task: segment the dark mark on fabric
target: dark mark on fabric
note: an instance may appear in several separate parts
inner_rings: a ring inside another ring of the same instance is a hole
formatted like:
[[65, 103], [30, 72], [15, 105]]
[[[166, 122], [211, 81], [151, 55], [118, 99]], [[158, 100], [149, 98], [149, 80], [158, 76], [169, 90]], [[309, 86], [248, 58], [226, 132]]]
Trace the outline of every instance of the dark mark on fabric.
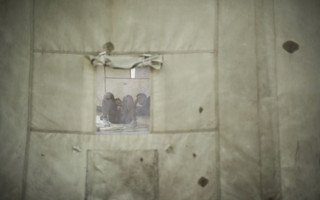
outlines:
[[196, 153], [194, 153], [192, 154], [195, 159], [197, 157]]
[[167, 147], [165, 151], [168, 153], [173, 153], [174, 152], [174, 148], [170, 145], [168, 146]]
[[207, 178], [203, 177], [202, 177], [198, 180], [198, 184], [203, 187], [204, 187], [208, 184], [209, 180]]
[[107, 54], [107, 55], [111, 55], [112, 52], [115, 48], [114, 44], [112, 42], [108, 42], [104, 44], [103, 47]]
[[143, 158], [140, 158], [140, 162], [143, 162]]
[[289, 53], [291, 53], [291, 54], [298, 50], [299, 50], [299, 46], [296, 42], [290, 41], [285, 41], [287, 42], [283, 43], [282, 47]]
[[295, 165], [297, 163], [300, 157], [300, 144], [298, 140], [297, 143], [295, 155]]
[[199, 107], [199, 113], [201, 114], [203, 112], [203, 108], [201, 107]]

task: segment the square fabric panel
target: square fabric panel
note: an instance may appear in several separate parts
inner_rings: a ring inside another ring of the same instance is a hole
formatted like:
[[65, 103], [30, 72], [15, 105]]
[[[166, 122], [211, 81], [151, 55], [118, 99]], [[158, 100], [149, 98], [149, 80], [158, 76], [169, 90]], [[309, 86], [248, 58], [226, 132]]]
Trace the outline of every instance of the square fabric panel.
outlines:
[[156, 0], [96, 0], [92, 1], [86, 0], [35, 0], [34, 17], [34, 26], [35, 50], [62, 51], [89, 52], [101, 50], [103, 45], [110, 40], [115, 46], [115, 52], [138, 52], [161, 51], [213, 51], [215, 34], [216, 12], [216, 0], [203, 0], [199, 1], [189, 0], [164, 0], [160, 1]]
[[215, 14], [216, 0], [202, 0], [198, 1], [190, 0], [138, 0], [118, 0], [113, 2], [112, 9], [112, 29], [111, 40], [115, 45], [115, 52], [126, 52], [165, 51], [186, 51], [213, 50], [215, 29]]
[[86, 192], [86, 200], [97, 200], [101, 199], [112, 200], [154, 200], [158, 199], [158, 154], [156, 150], [119, 151], [90, 151], [89, 149], [88, 154], [87, 183]]
[[163, 67], [160, 71], [154, 71], [152, 81], [152, 101], [151, 105], [153, 109], [153, 132], [176, 131], [186, 131], [214, 129], [216, 127], [215, 92], [215, 77], [214, 54], [206, 53], [200, 54], [191, 54], [165, 55]]
[[34, 35], [35, 49], [39, 50], [72, 51], [82, 52], [85, 51], [98, 51], [102, 49], [103, 44], [109, 41], [109, 38], [111, 23], [109, 19], [110, 13], [110, 0], [96, 0], [92, 1], [86, 0], [35, 0], [34, 4]]
[[77, 55], [43, 54], [37, 52], [34, 57], [33, 85], [32, 92], [32, 128], [35, 129], [60, 131], [87, 132], [93, 131], [94, 116], [95, 112], [94, 103], [94, 97], [95, 83], [94, 78], [95, 68], [91, 66], [83, 56]]
[[[42, 199], [49, 200], [82, 200], [86, 197], [93, 199], [111, 199], [126, 200], [144, 198], [154, 200], [156, 196], [160, 200], [180, 200], [188, 199], [192, 200], [213, 199], [218, 195], [218, 185], [216, 155], [217, 133], [213, 132], [199, 133], [127, 135], [112, 135], [106, 136], [102, 135], [64, 134], [31, 132], [27, 177], [26, 200]], [[118, 187], [119, 193], [114, 193], [112, 198], [107, 198], [110, 190], [117, 191]], [[157, 190], [157, 178], [159, 182], [159, 196], [155, 195]], [[92, 150], [90, 154], [88, 158], [88, 150]], [[88, 187], [86, 196], [86, 181]], [[243, 155], [244, 162], [247, 156]], [[159, 180], [157, 176], [157, 170], [159, 174]], [[131, 185], [139, 185], [139, 188]], [[158, 170], [156, 165], [158, 159]]]

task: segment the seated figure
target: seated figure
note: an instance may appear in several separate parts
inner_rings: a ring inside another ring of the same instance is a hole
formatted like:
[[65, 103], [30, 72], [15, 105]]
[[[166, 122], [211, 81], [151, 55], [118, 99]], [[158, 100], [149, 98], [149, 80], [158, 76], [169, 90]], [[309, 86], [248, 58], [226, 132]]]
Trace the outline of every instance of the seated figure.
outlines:
[[132, 96], [131, 95], [127, 95], [123, 97], [122, 106], [121, 119], [122, 123], [126, 124], [130, 124], [127, 127], [133, 128], [134, 127], [137, 125], [136, 121], [135, 104]]
[[143, 93], [139, 93], [137, 96], [136, 103], [135, 101], [136, 107], [136, 115], [139, 116], [149, 116], [150, 114], [150, 97], [148, 97]]
[[110, 126], [110, 122], [113, 123], [119, 123], [120, 121], [120, 112], [118, 112], [114, 97], [114, 96], [111, 92], [107, 92], [104, 96], [102, 102], [102, 114], [100, 117], [101, 120], [103, 120], [106, 126]]
[[104, 95], [104, 97], [102, 101], [102, 114], [99, 118], [104, 121], [104, 125], [106, 126], [110, 126], [110, 123], [118, 124], [122, 123], [125, 124], [129, 124], [125, 127], [129, 127], [132, 128], [136, 126], [136, 121], [135, 104], [133, 99], [132, 96], [128, 95], [124, 96], [122, 103], [120, 99], [115, 99], [113, 93], [109, 92]]

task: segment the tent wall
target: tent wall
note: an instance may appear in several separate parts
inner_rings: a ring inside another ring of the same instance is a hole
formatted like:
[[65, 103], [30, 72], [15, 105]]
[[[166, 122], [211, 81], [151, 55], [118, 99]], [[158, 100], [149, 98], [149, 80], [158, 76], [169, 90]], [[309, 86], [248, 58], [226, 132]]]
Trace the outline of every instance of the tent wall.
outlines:
[[[280, 139], [281, 171], [283, 196], [287, 199], [318, 199], [320, 196], [319, 186], [320, 182], [319, 159], [320, 126], [319, 122], [320, 112], [320, 99], [319, 80], [320, 70], [319, 66], [320, 60], [318, 54], [320, 47], [318, 36], [320, 30], [319, 13], [320, 2], [311, 0], [303, 2], [297, 0], [293, 1], [277, 1], [275, 7], [275, 25], [277, 37], [276, 42], [277, 45], [275, 50], [276, 54], [278, 87], [279, 127]], [[291, 40], [300, 44], [300, 50], [293, 54], [289, 54], [283, 50], [282, 45], [286, 40]]]
[[219, 109], [220, 163], [221, 193], [221, 199], [260, 199], [261, 182], [259, 161], [260, 161], [258, 113], [257, 109], [259, 103], [257, 98], [258, 96], [257, 73], [255, 48], [256, 50], [255, 13], [255, 6], [254, 1], [242, 1], [242, 3], [236, 4], [232, 1], [220, 1], [219, 20], [219, 45], [218, 49], [219, 57], [219, 78]]
[[28, 124], [28, 97], [30, 58], [30, 2], [26, 0], [24, 1], [1, 1], [0, 6], [0, 45], [1, 43], [0, 52], [0, 89], [1, 93], [0, 102], [0, 188], [0, 199], [21, 199], [23, 184], [23, 175], [25, 152]]
[[[1, 62], [0, 135], [1, 139], [0, 168], [0, 199], [98, 199], [102, 196], [111, 199], [187, 199], [245, 200], [250, 199], [319, 199], [320, 174], [319, 155], [320, 105], [318, 54], [320, 48], [318, 36], [320, 28], [318, 11], [320, 4], [315, 0], [285, 0], [281, 1], [259, 0], [167, 0], [161, 1], [151, 0], [27, 0], [13, 1], [5, 0], [0, 3]], [[150, 94], [152, 98], [151, 133], [146, 135], [94, 135], [95, 94], [97, 77], [96, 70], [83, 56], [102, 50], [102, 45], [109, 41], [115, 45], [115, 55], [138, 55], [145, 52], [162, 54], [164, 59], [163, 69], [151, 72], [151, 85]], [[289, 53], [281, 46], [290, 39], [299, 45], [297, 52]], [[130, 169], [136, 169], [131, 177]]]

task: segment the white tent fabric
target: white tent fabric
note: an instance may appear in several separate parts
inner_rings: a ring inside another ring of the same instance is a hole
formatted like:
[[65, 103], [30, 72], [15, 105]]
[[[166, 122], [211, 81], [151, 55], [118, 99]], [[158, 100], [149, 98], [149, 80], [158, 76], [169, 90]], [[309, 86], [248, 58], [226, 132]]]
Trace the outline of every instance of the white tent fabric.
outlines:
[[[56, 200], [103, 199], [136, 200], [150, 200], [151, 195], [160, 200], [204, 199], [221, 200], [273, 200], [320, 199], [319, 131], [320, 127], [319, 34], [320, 26], [319, 13], [320, 1], [316, 0], [236, 0], [41, 0], [2, 0], [0, 8], [0, 93], [0, 200], [32, 200], [37, 199]], [[99, 52], [102, 45], [108, 41], [115, 43], [116, 50], [111, 57], [105, 55], [95, 61], [99, 66], [108, 63], [111, 67], [130, 68], [144, 63], [162, 66], [161, 70], [152, 70], [150, 81], [152, 98], [150, 134], [130, 135], [95, 135], [94, 124], [95, 111], [94, 94], [97, 69], [84, 56]], [[297, 42], [301, 48], [291, 55], [281, 47], [288, 39]], [[162, 55], [152, 55], [153, 60], [145, 61], [127, 55], [141, 55], [146, 52]], [[133, 177], [130, 170], [137, 172]]]
[[161, 69], [163, 61], [163, 57], [159, 55], [156, 55], [144, 54], [140, 56], [111, 56], [107, 55], [105, 51], [104, 52], [100, 52], [97, 56], [90, 56], [92, 55], [87, 56], [87, 57], [94, 66], [103, 66], [115, 68], [125, 69], [129, 69], [137, 67], [151, 67], [158, 70]]

